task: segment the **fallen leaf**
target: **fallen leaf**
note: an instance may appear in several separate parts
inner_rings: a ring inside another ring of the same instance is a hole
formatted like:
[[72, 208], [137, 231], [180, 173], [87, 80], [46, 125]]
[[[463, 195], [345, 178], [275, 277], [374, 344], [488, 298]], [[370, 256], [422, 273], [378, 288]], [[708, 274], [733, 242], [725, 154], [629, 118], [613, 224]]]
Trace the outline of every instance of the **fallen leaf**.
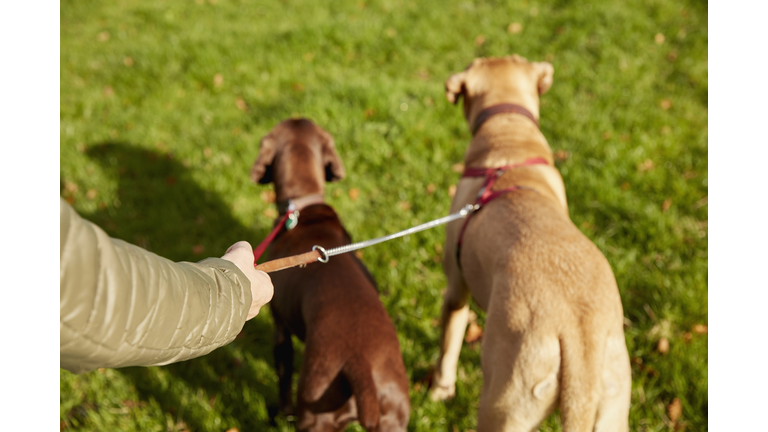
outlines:
[[474, 43], [476, 46], [480, 46], [483, 45], [486, 40], [485, 36], [481, 34], [475, 38]]
[[669, 99], [663, 99], [660, 103], [661, 108], [665, 110], [667, 110], [672, 107], [672, 101]]
[[275, 202], [276, 196], [275, 192], [271, 190], [265, 190], [260, 193], [260, 197], [262, 201], [266, 204], [271, 204]]
[[673, 50], [667, 54], [667, 59], [672, 62], [675, 61], [678, 56], [678, 52], [675, 50]]
[[437, 253], [440, 254], [443, 252], [443, 247], [441, 243], [435, 243], [434, 248]]
[[351, 188], [348, 193], [350, 199], [354, 201], [357, 200], [360, 194], [360, 190], [357, 188]]
[[707, 334], [708, 332], [708, 325], [697, 324], [692, 326], [692, 332], [698, 334]]
[[570, 156], [570, 152], [563, 150], [559, 150], [554, 153], [554, 158], [559, 161], [563, 161], [567, 160]]
[[665, 355], [669, 352], [669, 348], [670, 348], [668, 339], [664, 337], [662, 337], [659, 341], [657, 345], [657, 351]]
[[375, 110], [371, 108], [365, 110], [364, 114], [366, 118], [369, 118], [375, 114]]
[[672, 402], [667, 407], [668, 416], [673, 423], [679, 419], [682, 414], [682, 403], [678, 398], [674, 398]]
[[471, 322], [468, 327], [465, 338], [465, 342], [470, 344], [477, 341], [482, 338], [483, 331], [481, 327], [474, 322]]
[[697, 209], [703, 206], [708, 204], [708, 196], [707, 196], [697, 201], [694, 205], [694, 209]]
[[103, 92], [104, 96], [109, 97], [113, 96], [114, 94], [114, 89], [110, 86], [108, 85], [103, 88]]
[[97, 190], [92, 188], [93, 189], [89, 189], [86, 193], [86, 198], [90, 200], [91, 200], [95, 199], [98, 195], [98, 191]]
[[455, 196], [457, 188], [456, 185], [451, 185], [450, 187], [449, 185], [448, 192], [449, 196], [452, 198]]
[[199, 244], [198, 245], [194, 245], [192, 248], [193, 253], [197, 255], [201, 254], [203, 253], [205, 249], [203, 245]]
[[364, 255], [364, 251], [362, 250], [357, 250], [356, 252], [355, 250], [355, 255], [357, 258], [362, 260], [362, 259]]
[[463, 173], [465, 168], [465, 166], [463, 162], [458, 162], [460, 163], [457, 163], [452, 166], [452, 170], [457, 173]]
[[222, 74], [220, 73], [218, 73], [214, 75], [213, 82], [215, 87], [219, 87], [223, 84], [224, 80], [224, 78]]
[[79, 189], [78, 185], [76, 183], [72, 182], [65, 181], [65, 191], [72, 193], [74, 193], [78, 191]]
[[666, 213], [669, 209], [671, 207], [672, 201], [671, 199], [666, 199], [662, 204], [662, 211]]
[[269, 207], [271, 208], [268, 208], [263, 211], [264, 216], [269, 217], [267, 218], [273, 219], [277, 217], [278, 215], [278, 213], [276, 209]]
[[692, 333], [690, 332], [685, 332], [683, 338], [685, 343], [690, 343], [690, 342], [692, 339]]
[[612, 134], [610, 131], [607, 131], [603, 133], [602, 136], [604, 140], [607, 140], [611, 138]]
[[240, 429], [232, 427], [234, 428], [231, 428], [226, 431], [227, 432], [239, 432], [239, 430]]
[[431, 183], [427, 185], [426, 189], [427, 193], [431, 194], [435, 192], [436, 190], [436, 185]]
[[683, 173], [683, 178], [686, 180], [688, 180], [696, 177], [697, 175], [698, 174], [694, 171], [685, 171], [687, 172]]
[[638, 170], [642, 172], [650, 170], [654, 168], [654, 164], [652, 160], [650, 159], [646, 159], [646, 160], [639, 164], [638, 165]]
[[109, 40], [110, 38], [110, 33], [107, 31], [103, 31], [98, 34], [98, 40], [101, 42], [105, 42]]
[[134, 64], [134, 60], [129, 56], [125, 56], [123, 60], [124, 65], [128, 67], [132, 67]]
[[657, 33], [654, 37], [654, 41], [658, 44], [660, 45], [664, 43], [665, 39], [665, 36], [661, 33]]
[[392, 259], [389, 263], [389, 267], [392, 268], [396, 267], [398, 263], [398, 261], [394, 259]]
[[243, 98], [239, 97], [237, 98], [236, 99], [235, 104], [238, 109], [242, 111], [247, 111], [248, 108], [246, 103]]
[[406, 201], [400, 201], [399, 204], [399, 208], [404, 211], [409, 210], [411, 207], [412, 206], [410, 202]]
[[[514, 22], [510, 24], [509, 25], [507, 29], [508, 33], [512, 34], [516, 34], [521, 32], [523, 29], [522, 23]], [[562, 28], [558, 28], [558, 33], [562, 33]]]

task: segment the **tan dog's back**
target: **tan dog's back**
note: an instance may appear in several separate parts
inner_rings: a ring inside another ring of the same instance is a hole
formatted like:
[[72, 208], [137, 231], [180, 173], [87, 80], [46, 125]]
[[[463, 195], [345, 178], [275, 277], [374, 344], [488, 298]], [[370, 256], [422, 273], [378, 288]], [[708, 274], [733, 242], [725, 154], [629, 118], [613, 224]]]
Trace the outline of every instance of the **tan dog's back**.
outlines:
[[[459, 265], [455, 256], [461, 223], [447, 226], [444, 266], [449, 281], [444, 303], [441, 357], [435, 376], [434, 400], [452, 396], [458, 352], [466, 323], [469, 292], [487, 313], [482, 349], [483, 387], [478, 415], [478, 431], [531, 431], [557, 406], [558, 396], [565, 431], [627, 430], [631, 377], [623, 330], [623, 311], [614, 277], [606, 258], [573, 224], [568, 216], [562, 179], [552, 165], [534, 165], [507, 170], [497, 181], [494, 191], [521, 185], [526, 189], [505, 193], [475, 214], [464, 232]], [[501, 59], [480, 59], [445, 83], [449, 100], [456, 101], [459, 94], [464, 97], [464, 112], [471, 127], [483, 110], [498, 103], [521, 104], [538, 118], [538, 95], [551, 86], [552, 68], [549, 64], [529, 63], [518, 56]], [[483, 122], [465, 155], [467, 167], [499, 167], [539, 156], [552, 163], [551, 150], [533, 121], [517, 114], [502, 114]], [[474, 201], [483, 179], [465, 178], [460, 182], [452, 206], [452, 212]]]

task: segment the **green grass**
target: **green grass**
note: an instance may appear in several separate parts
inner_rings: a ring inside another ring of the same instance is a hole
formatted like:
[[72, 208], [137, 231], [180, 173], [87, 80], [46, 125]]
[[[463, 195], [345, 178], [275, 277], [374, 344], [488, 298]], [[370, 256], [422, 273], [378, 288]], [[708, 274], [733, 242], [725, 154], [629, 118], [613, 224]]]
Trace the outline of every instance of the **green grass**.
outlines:
[[[82, 214], [112, 234], [175, 260], [196, 260], [220, 255], [234, 242], [245, 238], [255, 245], [267, 234], [271, 221], [260, 192], [272, 189], [252, 184], [247, 176], [261, 137], [278, 122], [295, 114], [309, 117], [333, 134], [349, 177], [329, 186], [327, 197], [356, 241], [376, 237], [445, 215], [449, 208], [448, 188], [459, 180], [451, 165], [461, 161], [470, 137], [460, 109], [444, 100], [443, 81], [478, 56], [517, 54], [554, 63], [554, 87], [542, 99], [542, 130], [554, 150], [568, 156], [557, 163], [567, 187], [571, 218], [605, 253], [614, 270], [622, 296], [633, 375], [631, 430], [670, 430], [666, 407], [676, 397], [684, 407], [677, 429], [707, 430], [707, 335], [684, 336], [695, 324], [707, 324], [707, 220], [708, 136], [707, 3], [699, 1], [433, 1], [307, 1], [253, 2], [221, 0], [100, 2], [85, 0], [61, 3], [61, 193]], [[277, 380], [271, 365], [271, 319], [266, 308], [235, 342], [202, 358], [164, 367], [97, 371], [79, 376], [60, 371], [60, 415], [63, 427], [79, 430], [292, 430], [284, 418], [271, 427], [268, 412], [277, 403]], [[438, 318], [445, 279], [438, 261], [445, 231], [437, 229], [366, 249], [363, 257], [382, 289], [381, 299], [395, 322], [411, 382], [411, 431], [474, 429], [482, 379], [479, 346], [463, 346], [456, 399], [443, 404], [430, 402], [421, 381], [438, 356]], [[662, 335], [670, 340], [669, 354], [661, 355], [655, 347]], [[541, 431], [561, 430], [555, 415], [542, 425]], [[512, 21], [522, 23], [521, 33], [506, 32]], [[350, 199], [349, 189], [360, 189], [359, 199]]]

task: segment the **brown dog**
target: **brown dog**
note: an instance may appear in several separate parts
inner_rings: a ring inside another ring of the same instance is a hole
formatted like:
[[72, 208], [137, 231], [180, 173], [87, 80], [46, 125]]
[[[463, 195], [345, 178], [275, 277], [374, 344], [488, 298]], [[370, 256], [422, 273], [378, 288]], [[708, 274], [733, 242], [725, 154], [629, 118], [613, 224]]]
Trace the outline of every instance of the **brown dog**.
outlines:
[[[284, 413], [292, 413], [291, 385], [293, 370], [292, 333], [305, 342], [304, 358], [299, 377], [297, 401], [297, 429], [311, 431], [339, 431], [356, 418], [368, 431], [406, 431], [410, 410], [407, 376], [394, 326], [379, 299], [374, 280], [363, 264], [352, 253], [332, 257], [326, 265], [318, 263], [273, 273], [274, 296], [270, 304], [275, 323], [275, 364], [279, 378], [280, 408]], [[267, 256], [269, 260], [309, 252], [315, 244], [328, 249], [352, 243], [332, 208], [323, 202], [325, 182], [344, 178], [344, 168], [335, 150], [332, 136], [307, 119], [292, 119], [281, 122], [261, 140], [260, 153], [252, 168], [251, 179], [262, 184], [274, 181], [279, 212], [299, 210], [298, 224], [291, 230], [281, 232], [271, 245]]]
[[[562, 178], [553, 165], [553, 153], [538, 127], [539, 97], [552, 85], [553, 67], [548, 63], [532, 63], [516, 55], [510, 57], [477, 59], [464, 71], [450, 77], [445, 83], [447, 99], [454, 103], [464, 96], [464, 115], [474, 135], [465, 156], [465, 177], [459, 182], [450, 212], [475, 202], [482, 185], [495, 181], [484, 195], [495, 194], [466, 224], [459, 220], [447, 226], [444, 266], [448, 281], [442, 313], [441, 357], [436, 368], [431, 396], [434, 401], [454, 396], [457, 364], [468, 315], [470, 293], [487, 315], [482, 344], [483, 384], [478, 415], [478, 431], [533, 431], [559, 404], [564, 431], [627, 431], [631, 380], [629, 360], [623, 330], [623, 311], [615, 279], [607, 260], [592, 242], [578, 230], [569, 218]], [[515, 165], [485, 177], [466, 176], [477, 168], [492, 168]], [[462, 244], [457, 258], [457, 243]]]

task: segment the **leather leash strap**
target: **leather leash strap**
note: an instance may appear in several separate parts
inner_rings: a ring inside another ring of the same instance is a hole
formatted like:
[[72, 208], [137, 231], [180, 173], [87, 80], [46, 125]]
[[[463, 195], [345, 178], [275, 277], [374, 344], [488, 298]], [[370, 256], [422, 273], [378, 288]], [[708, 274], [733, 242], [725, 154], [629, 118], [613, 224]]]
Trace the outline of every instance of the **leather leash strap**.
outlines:
[[480, 113], [476, 118], [472, 130], [472, 135], [475, 135], [481, 126], [489, 119], [497, 114], [506, 113], [511, 113], [520, 114], [528, 118], [539, 127], [539, 122], [530, 111], [520, 105], [508, 103], [502, 103], [487, 108], [480, 112]]

